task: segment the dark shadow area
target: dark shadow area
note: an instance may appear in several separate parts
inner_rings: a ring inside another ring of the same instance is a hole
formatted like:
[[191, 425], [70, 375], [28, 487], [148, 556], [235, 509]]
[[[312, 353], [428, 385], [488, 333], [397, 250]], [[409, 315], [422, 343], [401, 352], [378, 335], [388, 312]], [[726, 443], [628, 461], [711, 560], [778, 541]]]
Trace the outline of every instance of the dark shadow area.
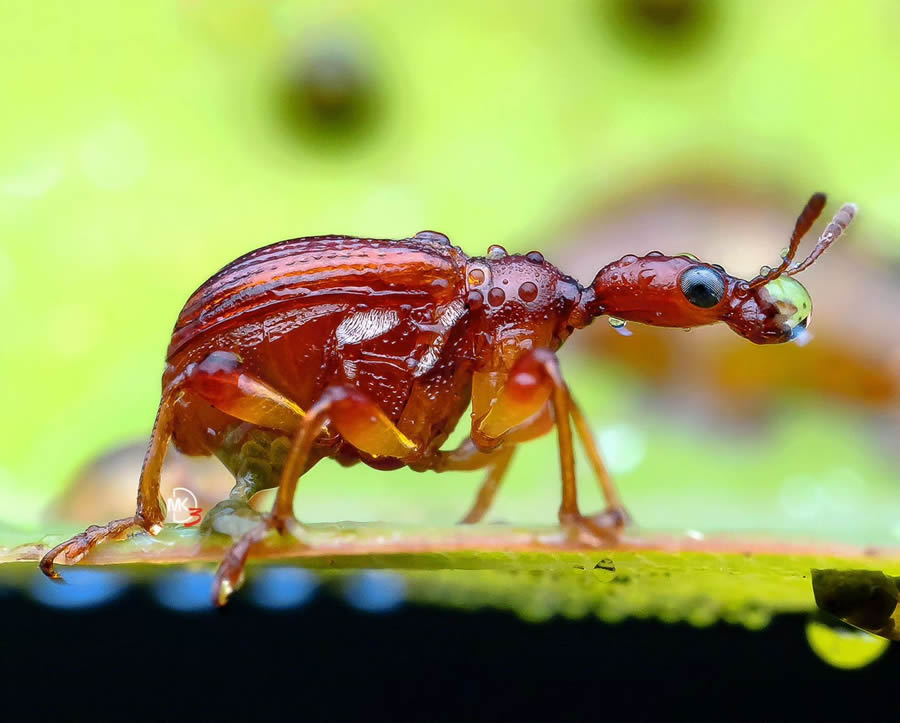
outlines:
[[239, 597], [221, 612], [177, 613], [162, 608], [143, 587], [129, 587], [114, 603], [77, 612], [50, 609], [11, 589], [0, 597], [0, 609], [5, 625], [0, 672], [8, 690], [42, 704], [51, 688], [64, 695], [65, 709], [73, 715], [87, 706], [139, 708], [161, 716], [219, 718], [249, 707], [257, 720], [289, 712], [292, 719], [321, 720], [350, 716], [394, 720], [400, 711], [415, 719], [517, 720], [565, 712], [564, 719], [614, 719], [617, 712], [633, 720], [649, 719], [669, 711], [668, 695], [712, 702], [720, 685], [740, 681], [748, 694], [758, 687], [746, 682], [770, 679], [832, 681], [897, 680], [900, 658], [893, 647], [879, 660], [862, 670], [846, 672], [829, 668], [810, 651], [804, 636], [805, 615], [784, 615], [760, 632], [722, 623], [700, 629], [688, 625], [634, 620], [609, 625], [592, 619], [526, 623], [509, 614], [494, 611], [462, 612], [406, 604], [380, 615], [355, 610], [329, 590], [319, 590], [305, 607], [282, 611], [264, 610]]

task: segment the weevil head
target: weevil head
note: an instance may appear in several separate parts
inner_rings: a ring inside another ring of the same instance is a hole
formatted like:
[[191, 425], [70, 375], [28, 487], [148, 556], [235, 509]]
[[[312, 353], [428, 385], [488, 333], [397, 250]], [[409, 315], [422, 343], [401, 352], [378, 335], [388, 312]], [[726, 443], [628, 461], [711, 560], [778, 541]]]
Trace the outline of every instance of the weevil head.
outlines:
[[731, 276], [719, 265], [704, 263], [689, 255], [669, 256], [653, 253], [642, 257], [626, 256], [602, 269], [586, 291], [588, 312], [592, 316], [604, 314], [617, 319], [656, 326], [690, 328], [723, 321], [738, 334], [757, 344], [781, 343], [797, 338], [808, 326], [811, 310], [811, 299], [803, 285], [789, 276], [781, 276], [754, 287], [747, 281]]
[[690, 328], [720, 321], [729, 309], [739, 281], [728, 275], [722, 267], [704, 263], [689, 255], [669, 256], [654, 252], [644, 256], [627, 255], [601, 269], [586, 292], [586, 306], [590, 315], [606, 314], [618, 319], [657, 326]]
[[786, 252], [776, 268], [765, 267], [750, 282], [731, 276], [721, 266], [702, 262], [690, 254], [667, 256], [655, 251], [642, 257], [627, 255], [601, 269], [590, 286], [584, 290], [579, 311], [585, 320], [604, 314], [623, 321], [633, 321], [657, 326], [690, 328], [722, 321], [741, 336], [757, 344], [783, 343], [802, 337], [809, 323], [812, 306], [809, 293], [793, 276], [808, 268], [846, 229], [857, 212], [854, 204], [843, 205], [823, 232], [811, 253], [801, 263], [792, 263], [801, 239], [818, 217], [825, 205], [825, 194], [817, 193], [812, 196], [798, 218]]

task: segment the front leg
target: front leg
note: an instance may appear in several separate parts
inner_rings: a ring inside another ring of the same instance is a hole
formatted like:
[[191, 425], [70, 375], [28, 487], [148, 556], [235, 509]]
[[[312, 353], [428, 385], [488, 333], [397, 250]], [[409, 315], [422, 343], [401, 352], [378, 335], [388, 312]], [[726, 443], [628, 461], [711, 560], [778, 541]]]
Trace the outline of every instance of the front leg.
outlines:
[[[606, 471], [584, 419], [572, 400], [563, 378], [556, 355], [548, 349], [536, 349], [526, 353], [517, 360], [494, 400], [473, 399], [473, 407], [488, 410], [473, 426], [472, 439], [479, 448], [490, 449], [504, 441], [506, 436], [521, 431], [523, 421], [537, 415], [548, 400], [556, 422], [562, 487], [562, 497], [558, 517], [561, 524], [579, 536], [595, 543], [612, 541], [627, 519], [616, 491]], [[575, 418], [577, 428], [610, 506], [605, 513], [591, 518], [582, 515], [578, 506], [575, 472], [574, 449], [570, 416]]]

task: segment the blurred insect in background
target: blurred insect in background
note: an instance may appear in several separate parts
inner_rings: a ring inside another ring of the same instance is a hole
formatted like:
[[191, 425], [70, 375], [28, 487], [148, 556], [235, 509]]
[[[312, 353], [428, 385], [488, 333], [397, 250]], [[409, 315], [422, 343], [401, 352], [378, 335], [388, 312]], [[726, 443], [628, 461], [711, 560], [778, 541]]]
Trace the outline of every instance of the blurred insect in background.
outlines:
[[[786, 409], [799, 401], [851, 415], [866, 425], [866, 439], [888, 454], [895, 454], [900, 420], [900, 329], [891, 316], [900, 303], [900, 267], [888, 256], [872, 250], [891, 242], [873, 229], [855, 245], [835, 248], [828, 264], [816, 264], [805, 272], [804, 280], [821, 289], [841, 289], [816, 299], [817, 318], [814, 332], [775, 349], [743, 344], [739, 339], [708, 328], [683, 335], [645, 326], [626, 339], [597, 325], [575, 339], [578, 353], [609, 362], [608, 374], [639, 378], [636, 390], [642, 412], [683, 424], [689, 419], [704, 434], [769, 434]], [[618, 198], [589, 205], [561, 228], [544, 230], [541, 237], [558, 247], [561, 265], [597, 266], [633, 247], [652, 243], [677, 252], [686, 246], [702, 257], [716, 253], [731, 272], [758, 267], [762, 244], [786, 221], [782, 193], [748, 187], [730, 178], [715, 175], [686, 182], [683, 176], [661, 179], [628, 192]], [[865, 300], [864, 310], [847, 299]]]
[[[430, 230], [400, 241], [334, 236], [301, 238], [273, 244], [238, 258], [193, 293], [179, 316], [168, 351], [161, 403], [140, 478], [135, 515], [89, 529], [52, 549], [42, 558], [41, 569], [52, 578], [57, 557], [77, 563], [97, 544], [138, 529], [157, 535], [166, 517], [159, 495], [161, 469], [169, 441], [184, 454], [218, 456], [236, 478], [230, 498], [211, 510], [203, 525], [214, 530], [218, 519], [249, 511], [248, 499], [259, 490], [278, 487], [273, 509], [238, 536], [218, 569], [212, 596], [220, 606], [240, 584], [249, 551], [273, 529], [313, 545], [308, 530], [293, 517], [294, 495], [300, 477], [326, 456], [348, 465], [361, 461], [377, 469], [456, 470], [487, 468], [487, 476], [464, 523], [478, 523], [488, 511], [517, 445], [557, 428], [562, 489], [558, 520], [575, 544], [611, 544], [629, 519], [583, 416], [565, 382], [556, 353], [572, 332], [601, 316], [665, 327], [689, 328], [723, 321], [741, 336], [757, 344], [783, 343], [801, 337], [810, 321], [811, 301], [807, 290], [792, 277], [809, 267], [845, 230], [857, 211], [852, 204], [843, 205], [804, 261], [793, 264], [801, 240], [825, 207], [825, 194], [816, 193], [801, 212], [781, 263], [746, 282], [689, 255], [629, 254], [605, 266], [584, 286], [546, 261], [539, 251], [513, 256], [496, 244], [482, 257], [468, 257], [444, 235]], [[606, 498], [608, 509], [595, 516], [583, 515], [577, 502], [572, 424], [586, 452]], [[471, 434], [455, 451], [439, 449], [471, 403]]]

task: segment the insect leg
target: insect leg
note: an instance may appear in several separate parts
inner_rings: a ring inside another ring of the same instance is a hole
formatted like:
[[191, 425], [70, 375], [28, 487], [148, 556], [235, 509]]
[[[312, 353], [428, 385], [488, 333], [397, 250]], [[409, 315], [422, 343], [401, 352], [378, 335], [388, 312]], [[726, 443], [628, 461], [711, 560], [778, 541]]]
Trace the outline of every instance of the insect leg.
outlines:
[[[236, 484], [228, 499], [220, 501], [203, 518], [200, 529], [204, 533], [217, 532], [239, 537], [259, 523], [261, 515], [250, 507], [249, 499], [256, 490], [277, 486], [286, 450], [281, 450], [284, 454], [276, 456], [272, 450], [258, 442], [253, 443], [253, 429], [276, 430], [291, 439], [304, 418], [304, 411], [295, 403], [270, 385], [248, 372], [237, 354], [220, 350], [211, 353], [198, 363], [189, 364], [173, 382], [181, 385], [185, 393], [201, 399], [220, 411], [247, 424], [232, 431], [231, 436], [225, 438], [216, 452], [235, 476]], [[256, 438], [267, 437], [261, 431]]]
[[265, 538], [270, 530], [275, 529], [281, 533], [290, 532], [302, 540], [306, 535], [293, 513], [294, 497], [299, 479], [308, 462], [316, 439], [324, 425], [331, 424], [344, 440], [360, 450], [375, 457], [405, 458], [415, 456], [418, 446], [406, 437], [383, 412], [375, 401], [356, 388], [347, 386], [333, 386], [325, 389], [319, 399], [305, 414], [296, 432], [292, 446], [284, 466], [275, 502], [271, 511], [259, 524], [241, 537], [227, 552], [216, 574], [214, 586], [214, 602], [221, 607], [240, 584], [245, 564], [251, 548]]
[[189, 365], [176, 381], [221, 411], [236, 418], [259, 426], [283, 431], [293, 434], [298, 428], [305, 414], [298, 405], [264, 382], [245, 372], [239, 357], [232, 352], [217, 351], [211, 353], [201, 363]]
[[[607, 504], [607, 509], [601, 516], [607, 518], [604, 522], [608, 525], [623, 526], [630, 523], [631, 519], [623, 504], [618, 491], [607, 469], [589, 426], [579, 406], [570, 395], [570, 410], [577, 433], [585, 450]], [[594, 517], [595, 521], [601, 522], [600, 517]]]
[[276, 429], [295, 431], [303, 414], [299, 407], [260, 381], [241, 372], [239, 357], [229, 352], [213, 352], [200, 364], [192, 365], [170, 383], [163, 395], [140, 477], [135, 515], [110, 522], [102, 526], [93, 526], [48, 551], [40, 562], [40, 568], [49, 577], [56, 579], [60, 577], [54, 568], [54, 561], [61, 556], [70, 564], [78, 562], [95, 546], [107, 540], [120, 537], [135, 529], [142, 529], [155, 535], [161, 530], [166, 515], [159, 497], [160, 473], [172, 431], [175, 405], [184, 393], [197, 394], [219, 409], [240, 419]]
[[360, 450], [374, 457], [388, 457], [402, 459], [412, 456], [418, 446], [405, 436], [384, 413], [375, 401], [362, 391], [350, 386], [336, 385], [325, 389], [319, 399], [308, 412], [296, 435], [283, 472], [272, 514], [286, 518], [292, 515], [294, 494], [300, 474], [305, 465], [315, 438], [322, 426], [330, 422], [345, 441]]
[[473, 438], [479, 446], [489, 446], [508, 432], [516, 429], [510, 422], [520, 421], [523, 413], [532, 413], [549, 399], [557, 429], [562, 488], [562, 497], [558, 515], [561, 524], [595, 543], [608, 541], [615, 535], [610, 528], [620, 526], [615, 520], [602, 516], [591, 518], [581, 514], [577, 501], [573, 439], [570, 421], [573, 405], [555, 354], [547, 349], [536, 349], [525, 353], [515, 363], [489, 412], [482, 418], [473, 432]]
[[511, 444], [486, 451], [479, 450], [470, 436], [453, 450], [444, 451], [438, 450], [429, 457], [410, 465], [414, 469], [421, 471], [429, 470], [437, 472], [452, 471], [469, 471], [487, 468], [488, 472], [477, 493], [476, 500], [469, 512], [460, 520], [460, 524], [473, 524], [481, 521], [489, 509], [507, 470], [515, 447]]
[[480, 522], [488, 511], [509, 467], [515, 449], [513, 445], [500, 450], [493, 456], [494, 460], [488, 468], [488, 472], [477, 493], [476, 500], [466, 515], [462, 518], [461, 523], [466, 524], [472, 524]]
[[54, 568], [54, 562], [62, 555], [68, 564], [75, 564], [97, 545], [109, 539], [118, 538], [135, 529], [142, 529], [154, 535], [162, 529], [165, 513], [159, 496], [160, 474], [171, 433], [175, 406], [181, 392], [179, 388], [169, 388], [162, 398], [143, 465], [139, 482], [135, 516], [116, 520], [101, 526], [93, 525], [83, 532], [54, 547], [43, 556], [39, 564], [43, 573], [52, 579], [60, 579], [60, 575]]
[[471, 436], [453, 450], [437, 452], [422, 468], [438, 472], [470, 470], [488, 468], [488, 472], [477, 493], [475, 502], [469, 511], [461, 520], [461, 524], [473, 524], [481, 521], [488, 511], [508, 469], [515, 446], [520, 443], [543, 435], [553, 428], [554, 422], [549, 404], [545, 404], [541, 411], [525, 422], [505, 432], [502, 437], [502, 445], [486, 451], [479, 450]]

